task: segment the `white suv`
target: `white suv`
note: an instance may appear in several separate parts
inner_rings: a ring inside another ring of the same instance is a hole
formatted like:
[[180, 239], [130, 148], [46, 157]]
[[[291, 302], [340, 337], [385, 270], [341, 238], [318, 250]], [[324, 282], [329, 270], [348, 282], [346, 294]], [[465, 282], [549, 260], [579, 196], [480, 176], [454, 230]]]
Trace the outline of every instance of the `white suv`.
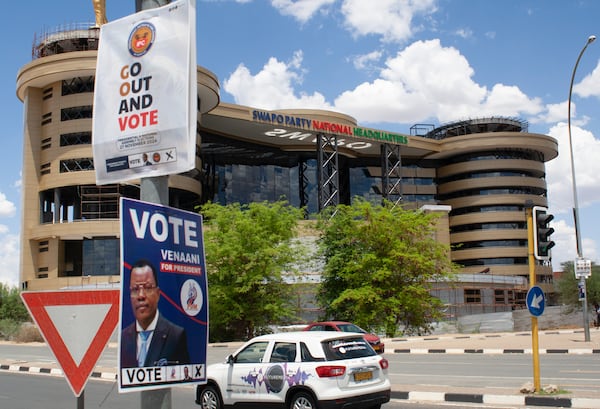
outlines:
[[197, 386], [196, 401], [203, 409], [219, 409], [241, 403], [257, 404], [256, 407], [273, 406], [291, 409], [367, 408], [378, 409], [390, 399], [390, 382], [387, 375], [388, 360], [377, 354], [361, 334], [330, 332], [289, 332], [256, 337], [246, 343], [223, 363], [208, 365], [207, 370], [207, 384]]

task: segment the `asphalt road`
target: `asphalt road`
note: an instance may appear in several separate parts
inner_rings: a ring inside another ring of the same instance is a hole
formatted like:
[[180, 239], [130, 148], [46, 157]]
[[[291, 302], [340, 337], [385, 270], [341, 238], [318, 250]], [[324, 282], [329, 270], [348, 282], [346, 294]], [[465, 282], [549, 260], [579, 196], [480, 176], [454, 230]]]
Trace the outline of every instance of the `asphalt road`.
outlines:
[[[79, 408], [77, 400], [73, 395], [64, 379], [53, 376], [0, 372], [0, 408], [13, 409], [56, 409]], [[105, 409], [140, 408], [140, 393], [117, 394], [116, 382], [91, 379], [86, 386], [83, 401], [83, 409]], [[423, 402], [415, 402], [392, 400], [382, 408], [385, 409], [436, 409], [447, 407], [458, 408], [514, 408], [514, 406], [473, 404], [458, 404]], [[195, 392], [193, 387], [179, 387], [171, 389], [171, 409], [193, 409], [200, 407], [194, 403]], [[537, 409], [545, 409], [538, 406]]]
[[[392, 354], [386, 356], [390, 362], [389, 374], [393, 384], [397, 388], [401, 385], [409, 390], [416, 385], [428, 386], [433, 390], [468, 388], [476, 390], [491, 389], [511, 389], [516, 394], [525, 383], [533, 381], [533, 360], [531, 355], [514, 354], [502, 355], [475, 355], [471, 354], [455, 355], [412, 355]], [[542, 385], [553, 384], [572, 392], [597, 391], [600, 377], [600, 356], [596, 355], [545, 355], [540, 357], [540, 381]]]
[[[386, 354], [386, 358], [390, 361], [389, 373], [393, 385], [402, 385], [403, 390], [418, 385], [434, 390], [441, 388], [509, 388], [517, 392], [522, 385], [533, 380], [533, 363], [531, 355], [521, 354], [462, 354], [458, 355], [448, 354]], [[566, 390], [574, 391], [597, 390], [600, 377], [600, 354], [588, 355], [560, 354], [556, 355], [541, 355], [540, 360], [540, 376], [542, 385], [555, 384]], [[26, 365], [30, 362], [54, 364], [55, 360], [47, 345], [9, 344], [0, 344], [0, 361], [8, 358], [17, 364]], [[224, 361], [227, 355], [235, 351], [235, 346], [209, 346], [207, 360], [209, 364]], [[117, 348], [111, 347], [106, 349], [97, 363], [97, 367], [107, 368], [114, 373], [117, 360]]]
[[[522, 385], [533, 380], [533, 369], [532, 356], [525, 354], [458, 354], [414, 354], [386, 353], [385, 355], [390, 362], [389, 374], [393, 385], [393, 390], [450, 391], [455, 392], [467, 389], [475, 393], [492, 393], [497, 390], [509, 390], [516, 394]], [[541, 355], [540, 360], [540, 375], [542, 385], [554, 384], [567, 391], [575, 392], [597, 390], [600, 377], [600, 355], [557, 354], [559, 355]], [[28, 366], [33, 362], [40, 366], [55, 364], [55, 359], [47, 346], [42, 344], [0, 344], [0, 361], [10, 361], [16, 365]], [[97, 362], [97, 367], [103, 367], [106, 371], [116, 372], [117, 352], [116, 347], [108, 347]], [[208, 364], [223, 361], [227, 355], [236, 349], [236, 344], [229, 346], [219, 346], [211, 345], [208, 350]], [[58, 378], [62, 383], [62, 387], [71, 393], [65, 380]], [[7, 388], [4, 383], [0, 383], [0, 395]], [[3, 398], [0, 396], [0, 407], [5, 407], [1, 404]]]

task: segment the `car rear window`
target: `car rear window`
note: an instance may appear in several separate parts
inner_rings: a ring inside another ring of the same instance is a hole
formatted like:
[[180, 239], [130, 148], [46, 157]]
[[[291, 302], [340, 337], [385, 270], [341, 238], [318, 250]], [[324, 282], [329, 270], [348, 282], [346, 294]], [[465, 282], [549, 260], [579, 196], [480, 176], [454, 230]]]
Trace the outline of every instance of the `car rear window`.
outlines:
[[326, 358], [328, 361], [350, 359], [355, 358], [359, 358], [376, 355], [376, 353], [368, 343], [362, 337], [352, 338], [335, 339], [322, 342]]

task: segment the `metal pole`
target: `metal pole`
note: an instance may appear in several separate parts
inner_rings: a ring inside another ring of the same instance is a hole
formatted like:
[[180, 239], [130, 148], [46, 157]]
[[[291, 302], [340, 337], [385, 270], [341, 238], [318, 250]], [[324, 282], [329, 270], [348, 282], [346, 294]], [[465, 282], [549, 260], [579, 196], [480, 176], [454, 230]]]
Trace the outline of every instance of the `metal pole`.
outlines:
[[[573, 198], [573, 213], [575, 228], [577, 256], [583, 259], [578, 210], [578, 199], [576, 183], [575, 168], [573, 150], [571, 131], [571, 104], [573, 84], [577, 68], [581, 58], [587, 48], [596, 38], [594, 35], [589, 36], [585, 45], [580, 52], [576, 61], [572, 74], [570, 84], [568, 100], [568, 137], [569, 143], [572, 178]], [[583, 301], [583, 319], [585, 339], [586, 343], [590, 341], [590, 334], [587, 307], [587, 296]], [[585, 292], [585, 278], [583, 278], [584, 290]]]
[[[533, 287], [536, 283], [536, 277], [535, 270], [536, 260], [534, 256], [534, 236], [533, 215], [533, 208], [530, 206], [526, 206], [527, 229], [528, 235], [528, 253], [529, 275], [529, 288]], [[540, 372], [539, 351], [538, 320], [536, 316], [532, 315], [531, 317], [532, 347], [533, 366], [534, 388], [537, 393], [541, 390]]]
[[[140, 191], [140, 199], [144, 201], [169, 206], [168, 180], [169, 176], [164, 176], [141, 178]], [[141, 392], [140, 409], [172, 409], [171, 387], [163, 389], [151, 390]], [[168, 4], [171, 0], [136, 0], [136, 13], [147, 9], [156, 8]]]
[[85, 387], [81, 392], [81, 393], [77, 398], [77, 409], [84, 409], [85, 405], [85, 397], [84, 399], [85, 391]]

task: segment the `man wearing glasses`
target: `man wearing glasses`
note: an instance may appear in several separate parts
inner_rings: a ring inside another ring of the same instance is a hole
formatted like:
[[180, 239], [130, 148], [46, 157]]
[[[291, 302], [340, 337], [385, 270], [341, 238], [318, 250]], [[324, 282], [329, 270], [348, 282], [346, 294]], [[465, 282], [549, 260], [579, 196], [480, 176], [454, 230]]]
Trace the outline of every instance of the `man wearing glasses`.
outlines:
[[121, 368], [140, 367], [147, 367], [188, 364], [190, 360], [187, 345], [187, 338], [184, 328], [174, 324], [159, 314], [158, 309], [158, 303], [160, 296], [156, 270], [148, 260], [140, 260], [132, 266], [130, 277], [130, 297], [132, 309], [136, 320], [124, 329], [121, 336]]

